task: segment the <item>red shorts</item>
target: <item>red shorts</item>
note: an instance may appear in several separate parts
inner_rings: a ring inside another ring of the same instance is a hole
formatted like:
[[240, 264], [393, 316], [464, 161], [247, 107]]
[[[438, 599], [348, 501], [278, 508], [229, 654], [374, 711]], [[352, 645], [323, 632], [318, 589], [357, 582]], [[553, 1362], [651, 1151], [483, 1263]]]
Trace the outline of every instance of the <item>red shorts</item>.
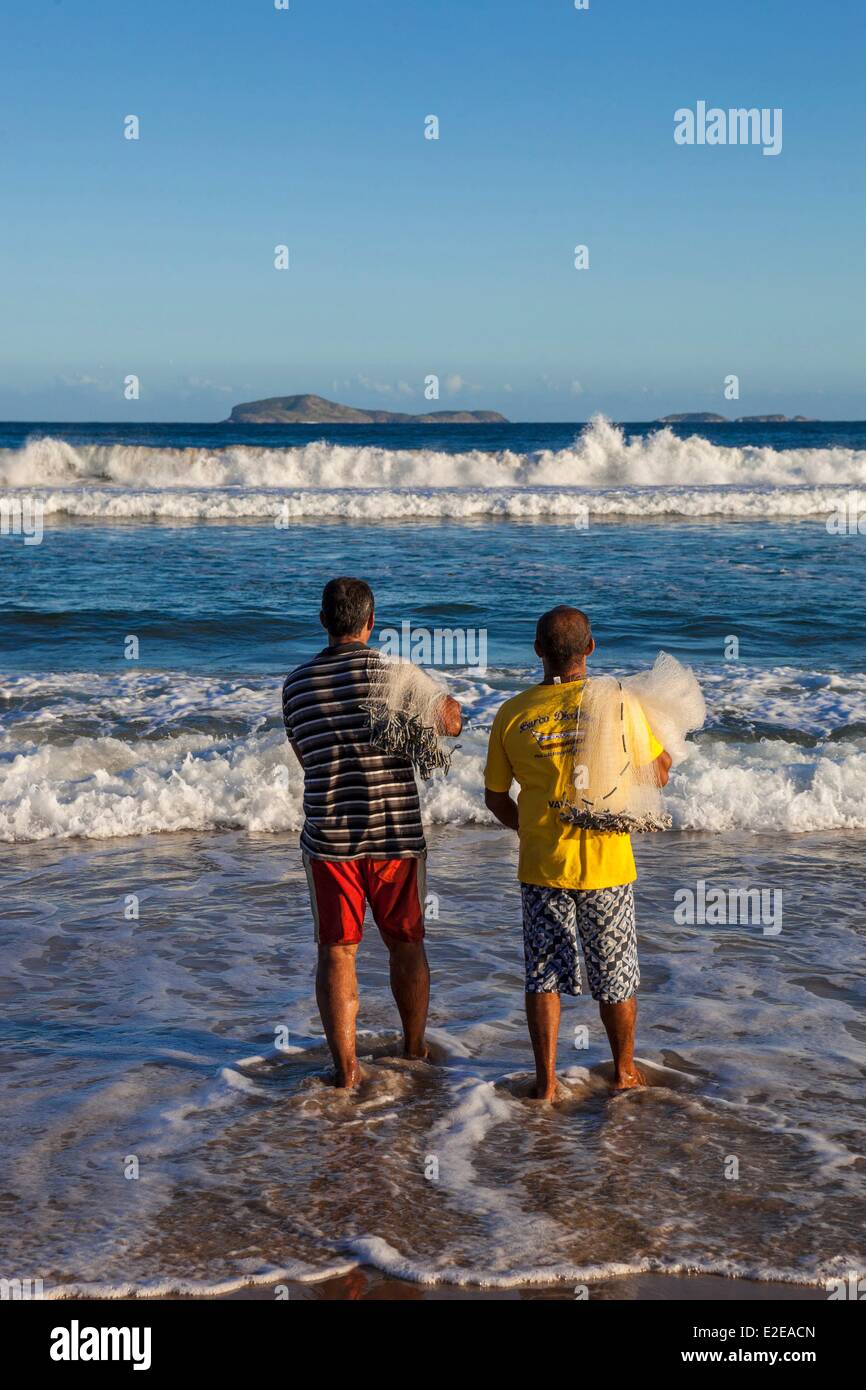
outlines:
[[361, 942], [366, 905], [370, 904], [374, 921], [383, 937], [410, 942], [420, 942], [424, 936], [424, 904], [426, 892], [426, 863], [423, 857], [383, 859], [363, 858], [341, 861], [315, 859], [304, 854], [304, 861], [310, 893], [317, 942], [328, 944], [353, 944]]

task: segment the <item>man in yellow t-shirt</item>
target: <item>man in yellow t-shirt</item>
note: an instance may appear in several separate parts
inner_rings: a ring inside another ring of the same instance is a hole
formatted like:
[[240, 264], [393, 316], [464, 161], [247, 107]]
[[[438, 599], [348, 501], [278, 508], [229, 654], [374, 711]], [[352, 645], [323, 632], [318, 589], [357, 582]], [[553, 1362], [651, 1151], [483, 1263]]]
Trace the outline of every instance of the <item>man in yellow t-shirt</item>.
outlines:
[[[582, 991], [578, 945], [580, 936], [592, 998], [597, 999], [614, 1058], [614, 1089], [625, 1089], [646, 1083], [633, 1061], [638, 970], [633, 892], [636, 871], [629, 835], [584, 829], [562, 822], [561, 811], [574, 796], [574, 767], [581, 692], [586, 676], [586, 661], [595, 648], [588, 618], [582, 611], [562, 605], [547, 612], [538, 622], [534, 649], [543, 663], [544, 681], [505, 702], [496, 714], [490, 735], [485, 776], [485, 804], [503, 825], [518, 832], [526, 976], [526, 1012], [536, 1065], [536, 1098], [553, 1101], [556, 1094], [556, 1060], [561, 994], [579, 995]], [[666, 785], [671, 760], [647, 725], [648, 748], [660, 786]], [[509, 795], [513, 780], [521, 787], [517, 803]]]

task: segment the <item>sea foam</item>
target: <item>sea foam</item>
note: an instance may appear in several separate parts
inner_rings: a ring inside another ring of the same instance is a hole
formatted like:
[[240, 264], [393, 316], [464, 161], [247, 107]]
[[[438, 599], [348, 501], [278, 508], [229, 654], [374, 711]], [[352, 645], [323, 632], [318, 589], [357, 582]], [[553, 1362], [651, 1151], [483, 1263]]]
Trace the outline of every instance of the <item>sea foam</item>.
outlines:
[[597, 415], [565, 449], [527, 452], [470, 450], [461, 452], [338, 444], [322, 439], [291, 448], [234, 445], [215, 449], [81, 444], [50, 436], [30, 438], [21, 449], [0, 449], [0, 485], [17, 488], [89, 488], [110, 486], [130, 490], [260, 488], [289, 490], [428, 489], [449, 488], [474, 489], [734, 487], [851, 486], [866, 483], [866, 452], [843, 447], [776, 450], [765, 445], [723, 446], [697, 436], [684, 439], [663, 427], [645, 436], [628, 438], [622, 428]]
[[[186, 521], [227, 523], [257, 521], [284, 528], [296, 522], [329, 520], [363, 523], [490, 520], [579, 523], [610, 520], [771, 520], [775, 518], [828, 518], [846, 504], [850, 489], [826, 486], [758, 488], [720, 487], [656, 487], [585, 490], [580, 488], [397, 488], [266, 490], [235, 489], [114, 489], [87, 487], [37, 491], [46, 521], [54, 517], [107, 522]], [[18, 489], [7, 495], [33, 498], [33, 490]]]
[[[7, 677], [2, 690], [0, 738], [0, 841], [78, 837], [99, 839], [163, 832], [236, 828], [259, 833], [294, 832], [302, 825], [302, 777], [279, 722], [279, 681], [271, 677], [212, 678], [189, 673], [80, 673]], [[692, 742], [689, 756], [673, 773], [664, 801], [677, 829], [722, 832], [730, 830], [798, 832], [866, 828], [866, 676], [781, 667], [769, 669], [732, 664], [697, 671], [710, 710], [706, 729]], [[448, 674], [448, 684], [463, 706], [466, 723], [447, 778], [437, 775], [421, 787], [422, 811], [427, 825], [494, 824], [482, 795], [487, 732], [496, 709], [507, 696], [533, 680], [532, 671], [500, 670], [485, 676], [469, 670]]]
[[[280, 729], [238, 737], [188, 735], [157, 738], [80, 737], [69, 743], [10, 742], [8, 735], [0, 746], [0, 841], [78, 837], [102, 839], [173, 831], [236, 828], [259, 833], [298, 831], [302, 822], [302, 782]], [[677, 829], [718, 832], [736, 829], [754, 832], [866, 829], [866, 749], [862, 738], [810, 748], [776, 739], [743, 746], [707, 738], [697, 744], [688, 760], [673, 772], [664, 801]], [[423, 817], [428, 825], [494, 824], [483, 798], [485, 731], [464, 733], [448, 778], [437, 776], [421, 788]]]

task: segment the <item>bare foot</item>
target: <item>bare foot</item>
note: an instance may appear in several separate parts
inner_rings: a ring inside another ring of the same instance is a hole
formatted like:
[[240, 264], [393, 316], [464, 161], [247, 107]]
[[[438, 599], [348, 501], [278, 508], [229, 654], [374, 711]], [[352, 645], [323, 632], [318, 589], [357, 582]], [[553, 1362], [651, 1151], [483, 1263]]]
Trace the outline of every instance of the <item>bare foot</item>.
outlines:
[[426, 1044], [423, 1044], [420, 1049], [411, 1051], [404, 1046], [403, 1057], [409, 1060], [417, 1060], [430, 1061], [430, 1056], [429, 1049]]
[[354, 1089], [359, 1085], [362, 1078], [361, 1068], [355, 1059], [346, 1070], [336, 1069], [335, 1074], [334, 1086], [339, 1089]]
[[613, 1091], [625, 1090], [647, 1085], [646, 1077], [637, 1067], [633, 1066], [629, 1069], [624, 1069], [616, 1073], [612, 1086]]
[[556, 1081], [547, 1086], [542, 1086], [537, 1084], [530, 1089], [529, 1097], [533, 1099], [550, 1103], [554, 1102], [558, 1097], [558, 1088]]

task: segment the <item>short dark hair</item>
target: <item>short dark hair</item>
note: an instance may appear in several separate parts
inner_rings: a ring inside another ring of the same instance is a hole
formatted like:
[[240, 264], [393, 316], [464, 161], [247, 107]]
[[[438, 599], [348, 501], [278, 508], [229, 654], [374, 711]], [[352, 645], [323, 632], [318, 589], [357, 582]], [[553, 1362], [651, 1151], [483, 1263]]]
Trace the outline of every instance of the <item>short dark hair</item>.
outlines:
[[553, 673], [557, 674], [567, 671], [574, 662], [589, 652], [592, 642], [592, 633], [589, 619], [583, 611], [565, 605], [560, 605], [545, 613], [538, 621], [536, 632], [536, 640]]
[[352, 636], [359, 633], [367, 626], [374, 612], [374, 597], [370, 586], [363, 580], [345, 576], [331, 579], [323, 589], [321, 604], [322, 619], [330, 636], [337, 637]]

